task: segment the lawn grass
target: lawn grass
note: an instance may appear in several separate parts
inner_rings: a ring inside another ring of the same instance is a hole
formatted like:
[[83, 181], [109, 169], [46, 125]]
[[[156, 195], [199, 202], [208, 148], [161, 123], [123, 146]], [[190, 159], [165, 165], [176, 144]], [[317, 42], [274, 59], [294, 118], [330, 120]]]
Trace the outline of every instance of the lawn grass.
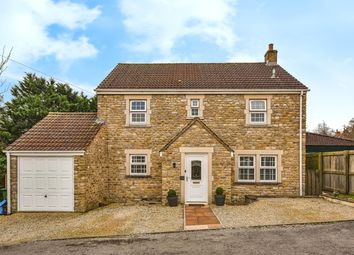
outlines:
[[351, 199], [354, 200], [354, 194], [339, 194], [338, 197], [341, 198]]

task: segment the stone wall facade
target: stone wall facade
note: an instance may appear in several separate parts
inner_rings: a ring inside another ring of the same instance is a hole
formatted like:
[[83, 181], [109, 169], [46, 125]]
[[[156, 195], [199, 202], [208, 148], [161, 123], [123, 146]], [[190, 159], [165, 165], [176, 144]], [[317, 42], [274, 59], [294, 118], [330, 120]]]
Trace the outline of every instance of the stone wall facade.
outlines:
[[[143, 200], [156, 200], [165, 203], [167, 190], [173, 187], [181, 196], [182, 188], [180, 178], [181, 158], [180, 147], [213, 147], [212, 160], [213, 179], [212, 186], [212, 193], [217, 186], [222, 186], [226, 191], [227, 201], [231, 202], [249, 194], [267, 196], [299, 196], [299, 116], [300, 94], [280, 94], [266, 95], [271, 97], [271, 125], [257, 126], [246, 125], [246, 96], [242, 95], [224, 95], [206, 94], [203, 98], [203, 104], [204, 108], [202, 121], [219, 137], [236, 151], [249, 150], [282, 150], [281, 164], [282, 168], [281, 180], [273, 184], [243, 184], [236, 182], [236, 167], [235, 158], [217, 141], [206, 132], [199, 124], [195, 124], [189, 131], [179, 138], [160, 156], [160, 150], [182, 129], [192, 120], [187, 117], [187, 95], [159, 95], [149, 95], [150, 105], [150, 125], [146, 127], [138, 127], [126, 126], [126, 101], [124, 95], [98, 95], [98, 116], [106, 122], [107, 126], [108, 198], [109, 202], [131, 202]], [[127, 175], [125, 162], [126, 158], [125, 149], [151, 149], [151, 171], [148, 177], [135, 177]], [[306, 94], [303, 101], [303, 180], [305, 175], [305, 144], [306, 110]], [[134, 98], [133, 94], [128, 97]], [[251, 94], [247, 98], [252, 98]]]
[[76, 156], [74, 158], [74, 205], [75, 211], [84, 212], [99, 207], [99, 206], [107, 203], [108, 197], [108, 181], [107, 146], [106, 141], [107, 133], [107, 129], [106, 125], [103, 125], [100, 130], [86, 150], [84, 155]]
[[[299, 114], [300, 98], [299, 94], [276, 94], [264, 96], [270, 100], [271, 106], [271, 120], [269, 125], [261, 126], [251, 126], [246, 123], [246, 102], [253, 95], [203, 95], [203, 117], [202, 121], [214, 134], [213, 136], [200, 122], [196, 122], [186, 131], [171, 143], [166, 150], [160, 152], [162, 148], [193, 120], [187, 116], [187, 108], [189, 95], [148, 95], [150, 102], [150, 121], [149, 126], [143, 127], [126, 126], [126, 99], [124, 95], [98, 95], [98, 117], [106, 122], [102, 127], [83, 155], [74, 157], [74, 205], [75, 211], [83, 212], [111, 202], [120, 202], [129, 203], [143, 201], [155, 201], [165, 203], [168, 189], [176, 189], [181, 203], [184, 196], [184, 181], [179, 178], [183, 176], [184, 154], [179, 150], [183, 148], [212, 148], [212, 153], [208, 154], [211, 160], [209, 166], [211, 170], [209, 190], [209, 203], [213, 201], [216, 187], [222, 186], [226, 193], [226, 203], [232, 203], [243, 199], [245, 195], [270, 196], [299, 196]], [[236, 181], [236, 162], [237, 152], [245, 150], [282, 151], [280, 180], [275, 183], [240, 183]], [[150, 161], [150, 175], [143, 177], [131, 176], [127, 174], [126, 163], [126, 150], [151, 150]], [[12, 211], [16, 213], [17, 205], [17, 156], [11, 156], [11, 198]], [[306, 119], [306, 94], [303, 101], [303, 191], [305, 188], [305, 141]], [[236, 153], [231, 153], [225, 145], [226, 144]], [[128, 97], [134, 98], [133, 94]]]
[[11, 211], [13, 212], [17, 212], [17, 207], [18, 203], [17, 199], [18, 195], [18, 184], [17, 179], [18, 181], [17, 174], [17, 157], [15, 156], [11, 156], [10, 159], [10, 176], [11, 176], [10, 180], [10, 184], [11, 194], [10, 192], [11, 198]]

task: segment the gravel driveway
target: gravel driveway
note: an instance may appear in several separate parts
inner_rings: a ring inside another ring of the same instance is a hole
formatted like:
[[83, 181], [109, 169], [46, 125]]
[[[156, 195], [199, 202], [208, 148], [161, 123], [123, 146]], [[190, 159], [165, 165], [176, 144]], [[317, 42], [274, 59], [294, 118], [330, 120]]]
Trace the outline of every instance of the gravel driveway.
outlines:
[[127, 235], [141, 233], [148, 233], [183, 230], [183, 207], [170, 207], [159, 205], [131, 205], [111, 204], [111, 205], [103, 207], [84, 213], [18, 213], [8, 216], [0, 216], [0, 246], [35, 240], [43, 240], [63, 238], [80, 237], [120, 235]]
[[[0, 216], [0, 246], [29, 241], [79, 237], [105, 236], [176, 231], [183, 230], [183, 206], [173, 207], [158, 205], [130, 205], [112, 204], [105, 207], [99, 208], [86, 213], [18, 213], [8, 216]], [[241, 206], [225, 206], [221, 207], [211, 206], [215, 214], [220, 220], [224, 227], [240, 227], [281, 224], [333, 221], [354, 219], [354, 208], [332, 203], [319, 198], [301, 198], [295, 199], [273, 198], [271, 199], [262, 199], [249, 205]]]
[[300, 223], [319, 222], [325, 222], [347, 220], [354, 220], [354, 208], [347, 206], [329, 202], [321, 198], [260, 198], [259, 200], [249, 205], [233, 206], [228, 206], [218, 207], [213, 205], [212, 208], [215, 214], [220, 220], [224, 227], [242, 227], [253, 226]]

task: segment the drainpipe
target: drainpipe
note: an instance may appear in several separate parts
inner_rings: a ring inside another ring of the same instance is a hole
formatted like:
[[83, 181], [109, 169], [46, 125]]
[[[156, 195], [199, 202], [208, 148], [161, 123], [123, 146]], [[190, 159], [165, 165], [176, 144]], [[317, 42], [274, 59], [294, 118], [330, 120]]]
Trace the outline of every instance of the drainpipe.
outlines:
[[10, 153], [8, 152], [6, 152], [7, 162], [7, 214], [11, 214], [11, 188], [10, 177], [11, 179], [10, 172]]
[[302, 163], [303, 159], [302, 152], [303, 148], [302, 143], [302, 136], [303, 130], [302, 132], [303, 126], [303, 120], [302, 122], [303, 116], [303, 91], [301, 91], [300, 96], [300, 114], [299, 126], [300, 124], [299, 131], [299, 168], [300, 172], [299, 170], [300, 177], [299, 175], [300, 187], [299, 186], [300, 190], [299, 196], [303, 196], [303, 190], [302, 192], [303, 186], [303, 177], [302, 179], [303, 171], [303, 165]]

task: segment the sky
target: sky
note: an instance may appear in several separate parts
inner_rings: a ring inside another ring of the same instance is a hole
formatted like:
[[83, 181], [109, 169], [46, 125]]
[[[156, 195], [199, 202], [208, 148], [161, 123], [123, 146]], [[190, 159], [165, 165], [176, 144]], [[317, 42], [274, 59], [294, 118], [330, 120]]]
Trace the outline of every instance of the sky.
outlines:
[[[310, 88], [307, 100], [307, 130], [313, 130], [322, 120], [335, 129], [341, 129], [354, 115], [354, 1], [348, 0], [329, 1], [321, 0], [300, 0], [294, 1], [272, 0], [130, 0], [68, 0], [64, 1], [44, 0], [0, 0], [0, 47], [13, 48], [10, 62], [2, 78], [10, 87], [23, 77], [25, 72], [34, 72], [48, 75], [82, 89], [86, 94], [91, 95], [97, 86], [117, 63], [138, 62], [244, 62], [263, 61], [269, 43], [273, 43], [278, 52], [278, 63], [303, 83]], [[5, 95], [5, 100], [12, 99], [9, 90]]]

